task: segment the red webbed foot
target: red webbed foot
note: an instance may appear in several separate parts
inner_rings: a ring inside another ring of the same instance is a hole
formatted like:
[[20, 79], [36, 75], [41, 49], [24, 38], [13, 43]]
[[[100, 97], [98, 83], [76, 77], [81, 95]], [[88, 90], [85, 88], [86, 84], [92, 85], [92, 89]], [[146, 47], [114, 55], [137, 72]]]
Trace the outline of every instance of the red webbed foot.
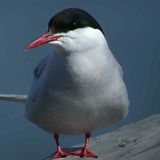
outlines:
[[71, 155], [71, 154], [63, 151], [63, 150], [60, 149], [56, 152], [55, 152], [52, 158], [52, 160], [60, 158], [65, 158]]
[[84, 148], [80, 151], [77, 151], [72, 153], [72, 155], [73, 155], [81, 157], [87, 157], [98, 158], [98, 156], [94, 154], [94, 153], [90, 151], [86, 148]]
[[72, 152], [71, 154], [76, 156], [83, 157], [88, 157], [97, 158], [99, 157], [92, 152], [88, 150], [87, 145], [88, 145], [91, 134], [88, 132], [85, 134], [85, 144], [83, 148], [82, 147], [81, 151]]

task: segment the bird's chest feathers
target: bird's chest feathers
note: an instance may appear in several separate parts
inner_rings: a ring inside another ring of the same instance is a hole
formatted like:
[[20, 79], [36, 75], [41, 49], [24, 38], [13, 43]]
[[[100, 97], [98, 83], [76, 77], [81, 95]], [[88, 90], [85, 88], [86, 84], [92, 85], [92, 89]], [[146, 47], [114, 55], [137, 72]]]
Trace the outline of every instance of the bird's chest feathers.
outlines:
[[48, 66], [48, 75], [46, 79], [46, 81], [44, 81], [44, 88], [47, 92], [55, 95], [56, 93], [56, 97], [62, 95], [71, 96], [81, 95], [85, 96], [90, 95], [90, 96], [96, 91], [98, 91], [102, 89], [106, 80], [106, 58], [103, 54], [95, 52], [91, 52], [89, 53], [85, 53], [83, 54], [79, 53], [75, 53], [71, 55], [69, 55], [65, 57], [58, 54], [52, 59], [51, 60]]
[[81, 84], [81, 85], [92, 84], [97, 81], [100, 80], [103, 75], [105, 63], [104, 57], [102, 56], [97, 56], [99, 55], [93, 56], [95, 55], [91, 53], [87, 54], [88, 53], [84, 54], [77, 54], [73, 55], [68, 58], [68, 64], [67, 69], [68, 69], [70, 73], [72, 78], [73, 78], [75, 82]]

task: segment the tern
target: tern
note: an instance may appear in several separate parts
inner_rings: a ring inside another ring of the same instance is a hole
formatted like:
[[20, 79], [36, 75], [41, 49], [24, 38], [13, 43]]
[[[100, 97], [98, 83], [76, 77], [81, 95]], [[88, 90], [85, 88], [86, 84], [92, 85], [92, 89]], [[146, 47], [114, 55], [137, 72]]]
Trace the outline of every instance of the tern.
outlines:
[[[54, 48], [54, 52], [44, 57], [39, 63], [34, 70], [33, 80], [28, 95], [0, 95], [0, 99], [5, 100], [23, 102], [27, 105], [25, 111], [27, 118], [41, 128], [53, 134], [57, 146], [57, 150], [53, 155], [52, 159], [67, 157], [73, 155], [83, 157], [87, 157], [98, 158], [95, 154], [88, 149], [89, 138], [91, 137], [91, 132], [99, 128], [117, 123], [126, 117], [128, 113], [129, 100], [127, 90], [123, 78], [122, 68], [115, 58], [110, 49], [106, 40], [106, 37], [99, 23], [87, 12], [81, 9], [75, 8], [67, 8], [58, 13], [51, 18], [48, 24], [48, 31], [31, 43], [26, 49], [29, 50], [47, 44], [52, 44]], [[59, 134], [85, 134], [85, 142], [84, 146], [80, 151], [70, 152], [65, 152], [61, 147], [59, 141]]]

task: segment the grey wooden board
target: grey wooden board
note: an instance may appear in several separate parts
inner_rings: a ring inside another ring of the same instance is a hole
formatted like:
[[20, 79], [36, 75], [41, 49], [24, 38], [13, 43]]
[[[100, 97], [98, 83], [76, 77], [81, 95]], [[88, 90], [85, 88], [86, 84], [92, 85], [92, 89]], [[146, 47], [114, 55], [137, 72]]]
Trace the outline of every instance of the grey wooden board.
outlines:
[[[136, 123], [131, 124], [123, 127], [111, 133], [105, 134], [95, 138], [90, 141], [89, 149], [98, 155], [98, 159], [96, 160], [160, 160], [160, 114], [157, 114]], [[81, 159], [81, 158], [72, 156], [74, 157], [69, 157], [65, 159], [67, 160], [76, 160]], [[83, 159], [87, 159], [89, 160], [93, 158], [83, 158]]]

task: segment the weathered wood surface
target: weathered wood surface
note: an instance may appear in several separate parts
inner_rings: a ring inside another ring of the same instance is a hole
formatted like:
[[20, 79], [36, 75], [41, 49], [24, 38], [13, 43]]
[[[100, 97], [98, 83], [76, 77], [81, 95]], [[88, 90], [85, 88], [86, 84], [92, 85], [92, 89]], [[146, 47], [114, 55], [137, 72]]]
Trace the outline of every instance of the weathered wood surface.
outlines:
[[[160, 160], [160, 114], [157, 114], [136, 123], [125, 126], [114, 132], [97, 137], [91, 141], [89, 148], [93, 151], [98, 155], [98, 160]], [[67, 160], [76, 160], [81, 158], [73, 157], [69, 157], [71, 158], [67, 158]], [[83, 158], [86, 159], [91, 159], [89, 158]]]

